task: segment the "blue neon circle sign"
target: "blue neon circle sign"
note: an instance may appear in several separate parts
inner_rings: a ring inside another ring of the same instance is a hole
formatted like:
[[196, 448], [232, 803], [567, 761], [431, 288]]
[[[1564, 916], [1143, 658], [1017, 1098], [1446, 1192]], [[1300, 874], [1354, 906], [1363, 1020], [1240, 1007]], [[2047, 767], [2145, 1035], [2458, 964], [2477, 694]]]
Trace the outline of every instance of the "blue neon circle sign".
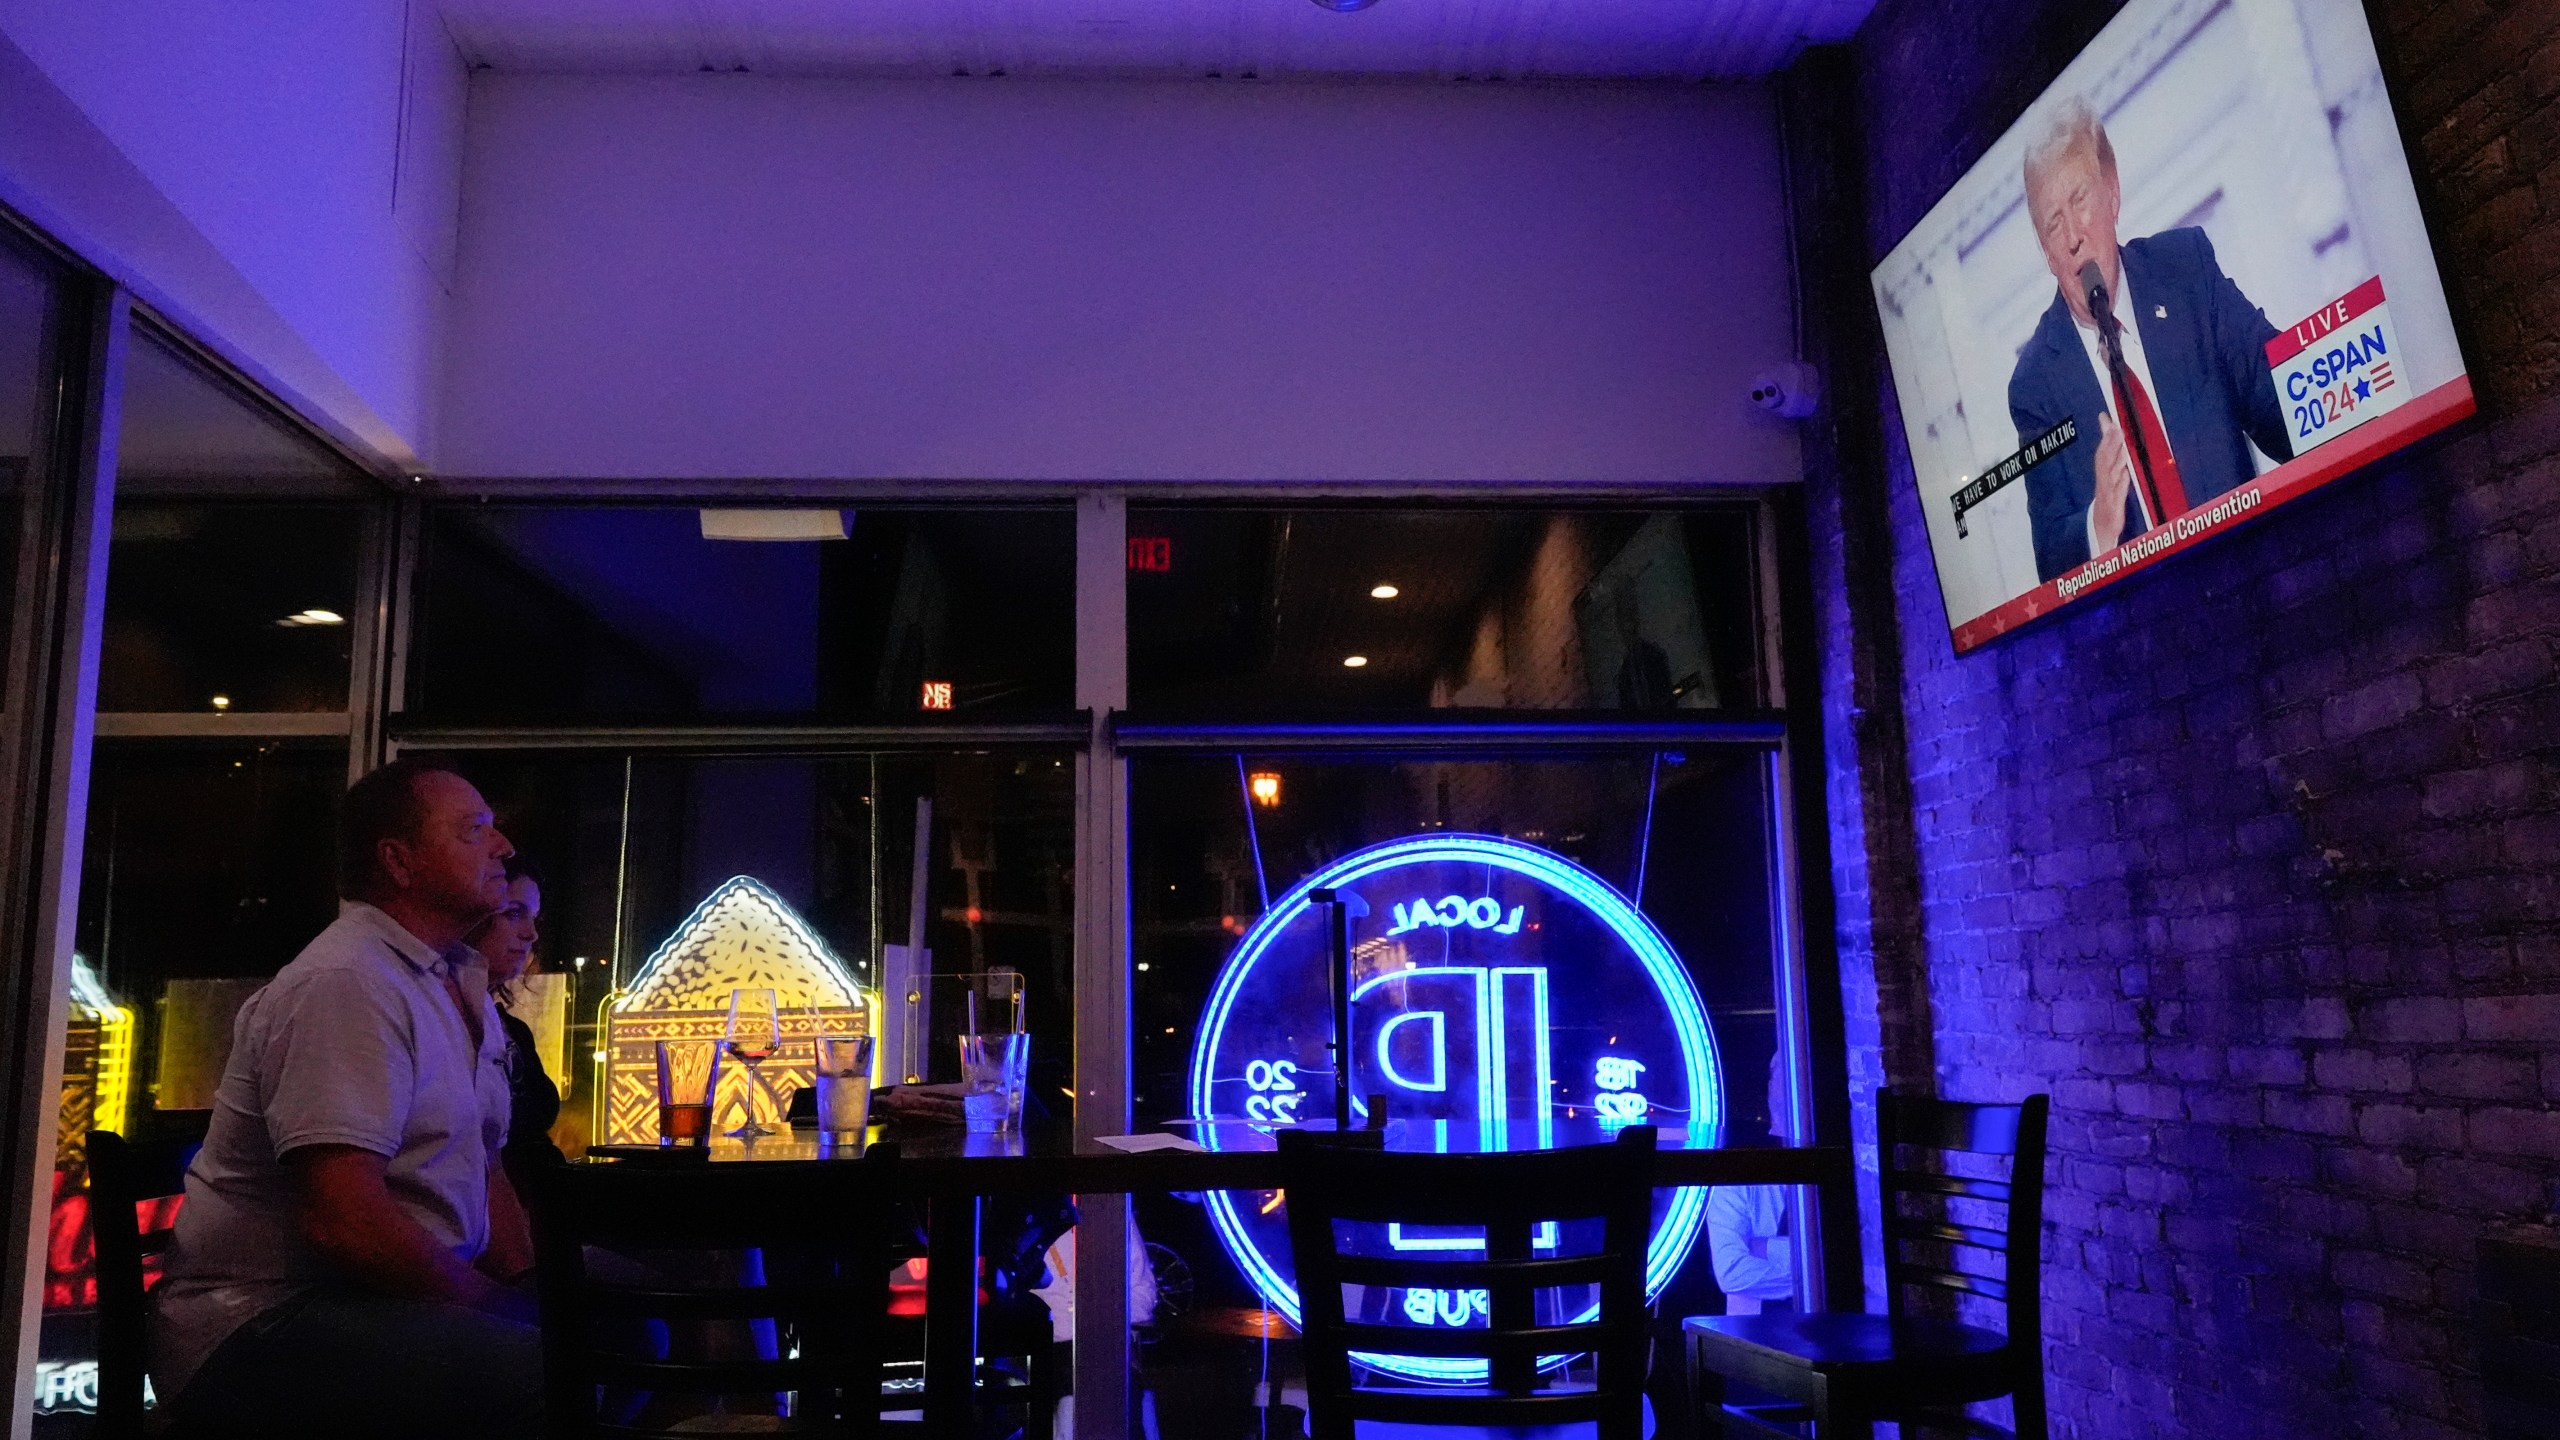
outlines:
[[[1351, 1071], [1355, 1118], [1365, 1121], [1367, 1096], [1388, 1096], [1394, 1146], [1476, 1152], [1594, 1141], [1631, 1122], [1664, 1126], [1666, 1143], [1706, 1149], [1721, 1141], [1724, 1090], [1712, 1032], [1684, 965], [1658, 930], [1609, 884], [1560, 855], [1499, 837], [1437, 833], [1379, 844], [1333, 862], [1286, 893], [1239, 940], [1209, 997], [1193, 1049], [1188, 1098], [1191, 1113], [1282, 1124], [1332, 1117], [1328, 912], [1308, 897], [1322, 887], [1356, 897], [1351, 925]], [[1271, 1193], [1215, 1192], [1206, 1203], [1221, 1242], [1269, 1306], [1297, 1324], [1301, 1308], [1289, 1262], [1285, 1213]], [[1657, 1191], [1647, 1262], [1648, 1300], [1666, 1285], [1693, 1247], [1703, 1220], [1704, 1189]], [[1369, 1297], [1379, 1321], [1420, 1325], [1480, 1324], [1480, 1295], [1413, 1291]], [[1482, 1361], [1370, 1354], [1364, 1362], [1415, 1380], [1469, 1384], [1483, 1379]], [[1481, 1249], [1481, 1239], [1380, 1228], [1380, 1252]], [[1563, 1304], [1596, 1313], [1597, 1295]]]

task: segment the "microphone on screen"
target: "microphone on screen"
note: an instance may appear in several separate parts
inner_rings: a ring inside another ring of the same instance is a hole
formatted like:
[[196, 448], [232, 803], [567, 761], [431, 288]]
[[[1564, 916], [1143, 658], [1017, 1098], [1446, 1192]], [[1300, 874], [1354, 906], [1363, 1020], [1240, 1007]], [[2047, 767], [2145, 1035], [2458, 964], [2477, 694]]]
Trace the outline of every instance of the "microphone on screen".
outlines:
[[2083, 287], [2090, 317], [2104, 329], [2111, 318], [2111, 308], [2108, 290], [2100, 268], [2094, 260], [2083, 262], [2078, 272], [2078, 278]]

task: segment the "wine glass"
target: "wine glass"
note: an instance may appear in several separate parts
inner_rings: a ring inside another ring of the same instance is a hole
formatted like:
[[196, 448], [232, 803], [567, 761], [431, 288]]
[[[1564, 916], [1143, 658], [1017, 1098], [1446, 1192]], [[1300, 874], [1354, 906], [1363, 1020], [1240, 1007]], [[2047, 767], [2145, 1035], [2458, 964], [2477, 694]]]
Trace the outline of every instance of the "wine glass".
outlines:
[[764, 1090], [759, 1067], [780, 1049], [781, 1014], [773, 988], [741, 987], [731, 992], [723, 1043], [726, 1054], [747, 1067], [750, 1087], [745, 1124], [727, 1133], [734, 1138], [749, 1139], [776, 1133], [775, 1128], [762, 1125], [756, 1117], [755, 1095]]

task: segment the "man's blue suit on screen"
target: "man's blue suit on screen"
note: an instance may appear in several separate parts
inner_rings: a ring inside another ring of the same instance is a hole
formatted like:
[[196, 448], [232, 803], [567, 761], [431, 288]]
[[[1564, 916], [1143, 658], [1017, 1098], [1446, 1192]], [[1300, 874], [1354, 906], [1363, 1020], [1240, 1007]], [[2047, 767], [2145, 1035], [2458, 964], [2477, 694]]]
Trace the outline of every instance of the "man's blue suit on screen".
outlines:
[[[2256, 475], [2248, 441], [2277, 461], [2293, 458], [2291, 441], [2263, 348], [2277, 333], [2265, 316], [2220, 269], [2209, 240], [2200, 228], [2180, 228], [2125, 242], [2120, 253], [2158, 408], [2190, 507], [2235, 488]], [[2058, 290], [2013, 370], [2008, 401], [2022, 444], [2069, 418], [2077, 421], [2077, 441], [2026, 473], [2038, 577], [2049, 581], [2091, 558], [2086, 511], [2093, 499], [2100, 416], [2108, 411], [2101, 384], [2066, 303]], [[2140, 532], [2135, 506], [2129, 503], [2123, 541]]]

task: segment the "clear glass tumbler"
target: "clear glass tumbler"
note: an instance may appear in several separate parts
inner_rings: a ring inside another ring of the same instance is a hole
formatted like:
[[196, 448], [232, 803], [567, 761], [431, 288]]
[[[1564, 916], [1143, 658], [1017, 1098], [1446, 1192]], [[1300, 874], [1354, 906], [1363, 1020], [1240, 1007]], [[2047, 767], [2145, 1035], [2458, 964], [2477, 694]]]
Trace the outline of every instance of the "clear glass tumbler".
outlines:
[[960, 1036], [963, 1113], [967, 1131], [974, 1133], [1005, 1133], [1020, 1128], [1022, 1077], [1027, 1075], [1028, 1034], [1012, 1032]]
[[871, 1036], [827, 1036], [816, 1039], [814, 1079], [819, 1129], [831, 1135], [861, 1135], [867, 1128], [870, 1105], [873, 1040]]

